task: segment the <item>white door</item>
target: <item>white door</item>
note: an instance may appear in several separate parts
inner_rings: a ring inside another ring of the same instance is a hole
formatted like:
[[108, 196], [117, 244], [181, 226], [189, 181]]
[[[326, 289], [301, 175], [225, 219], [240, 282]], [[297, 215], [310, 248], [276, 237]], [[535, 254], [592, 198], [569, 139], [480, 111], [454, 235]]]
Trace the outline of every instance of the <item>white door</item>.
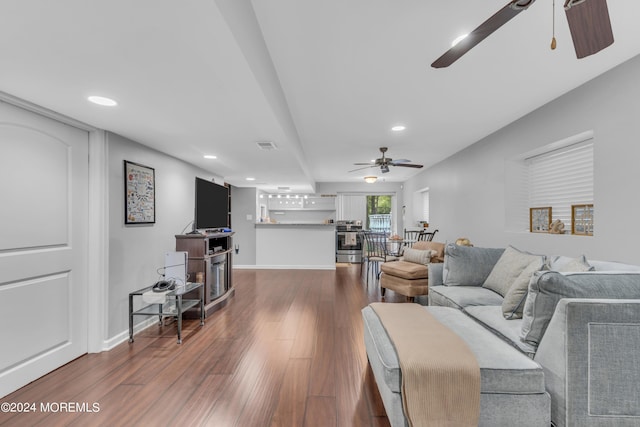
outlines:
[[0, 397], [11, 392], [87, 352], [87, 313], [86, 309], [88, 190], [88, 132], [72, 127], [0, 101], [0, 324]]

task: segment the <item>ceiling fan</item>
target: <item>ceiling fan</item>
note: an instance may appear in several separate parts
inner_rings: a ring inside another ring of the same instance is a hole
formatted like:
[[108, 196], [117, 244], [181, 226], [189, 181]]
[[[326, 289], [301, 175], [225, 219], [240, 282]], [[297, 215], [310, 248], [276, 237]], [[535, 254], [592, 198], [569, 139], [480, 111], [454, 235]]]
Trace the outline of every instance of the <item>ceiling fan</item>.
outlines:
[[[576, 54], [578, 59], [594, 54], [611, 45], [614, 41], [606, 0], [565, 0], [564, 7]], [[505, 24], [521, 12], [533, 4], [535, 0], [512, 0], [506, 5], [483, 23], [431, 64], [435, 68], [441, 68], [449, 66], [495, 31]], [[552, 49], [555, 49], [555, 37], [552, 42]]]
[[379, 149], [383, 156], [379, 158], [372, 162], [362, 163], [354, 163], [354, 165], [366, 165], [365, 167], [357, 168], [348, 172], [352, 172], [364, 169], [375, 167], [380, 167], [381, 172], [385, 173], [389, 172], [389, 166], [395, 166], [417, 168], [422, 168], [424, 165], [414, 164], [410, 163], [410, 160], [404, 159], [394, 160], [390, 158], [385, 156], [388, 149], [387, 147], [380, 147]]

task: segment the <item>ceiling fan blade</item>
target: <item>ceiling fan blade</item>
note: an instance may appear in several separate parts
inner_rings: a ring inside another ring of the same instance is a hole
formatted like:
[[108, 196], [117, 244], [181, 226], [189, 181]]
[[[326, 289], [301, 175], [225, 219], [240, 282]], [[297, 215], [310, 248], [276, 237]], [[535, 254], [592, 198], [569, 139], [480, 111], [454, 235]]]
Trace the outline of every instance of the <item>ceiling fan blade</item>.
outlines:
[[576, 54], [578, 59], [594, 54], [614, 43], [614, 40], [606, 0], [566, 0], [564, 7]]
[[414, 164], [406, 163], [402, 163], [400, 164], [396, 164], [393, 166], [403, 167], [420, 168], [424, 167], [422, 166], [424, 165]]
[[389, 163], [389, 164], [396, 165], [404, 163], [410, 163], [411, 161], [407, 159], [397, 159], [390, 162]]
[[360, 170], [367, 169], [372, 167], [376, 167], [378, 165], [368, 165], [370, 166], [366, 166], [364, 167], [358, 168], [348, 171], [349, 173], [352, 172], [358, 171]]
[[522, 11], [529, 7], [535, 0], [513, 0], [501, 9], [475, 29], [467, 36], [431, 64], [435, 68], [442, 68], [447, 67], [457, 60], [487, 37], [509, 21]]
[[362, 162], [360, 163], [354, 163], [354, 165], [368, 165], [375, 166], [375, 164], [371, 162]]

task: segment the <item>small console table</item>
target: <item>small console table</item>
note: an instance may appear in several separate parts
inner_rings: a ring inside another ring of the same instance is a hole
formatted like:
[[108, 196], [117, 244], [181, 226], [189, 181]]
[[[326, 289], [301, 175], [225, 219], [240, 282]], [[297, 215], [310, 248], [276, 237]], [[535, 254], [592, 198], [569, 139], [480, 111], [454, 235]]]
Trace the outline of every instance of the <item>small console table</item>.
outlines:
[[[177, 330], [178, 344], [182, 343], [181, 331], [182, 327], [182, 316], [185, 311], [199, 304], [200, 318], [200, 324], [204, 326], [204, 290], [203, 283], [196, 283], [190, 282], [184, 285], [177, 285], [174, 290], [162, 293], [153, 293], [153, 286], [149, 286], [130, 293], [129, 298], [129, 343], [133, 342], [133, 316], [139, 315], [148, 316], [158, 316], [161, 325], [164, 317], [177, 317]], [[164, 300], [161, 302], [147, 302], [145, 306], [137, 310], [133, 310], [134, 297], [142, 297], [143, 301], [146, 294], [150, 300]], [[198, 290], [199, 295], [199, 299], [184, 299], [183, 294]]]
[[[235, 232], [205, 232], [205, 234], [176, 235], [176, 251], [188, 251], [188, 265], [187, 272], [191, 278], [197, 277], [198, 273], [202, 273], [204, 284], [204, 306], [205, 316], [209, 316], [215, 311], [226, 305], [230, 298], [235, 292], [232, 281], [232, 258], [233, 246], [232, 237]], [[186, 317], [192, 318], [200, 315], [199, 310], [195, 309], [186, 313]]]

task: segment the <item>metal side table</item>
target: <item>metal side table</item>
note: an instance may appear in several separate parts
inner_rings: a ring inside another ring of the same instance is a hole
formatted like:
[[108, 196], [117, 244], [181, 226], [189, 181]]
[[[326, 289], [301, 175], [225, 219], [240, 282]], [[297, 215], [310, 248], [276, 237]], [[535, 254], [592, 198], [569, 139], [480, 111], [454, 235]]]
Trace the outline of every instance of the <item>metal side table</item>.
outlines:
[[[182, 344], [182, 316], [185, 311], [200, 304], [200, 324], [204, 326], [204, 290], [203, 283], [195, 283], [189, 282], [184, 285], [178, 285], [174, 290], [161, 293], [157, 293], [153, 292], [153, 286], [149, 286], [139, 290], [129, 293], [129, 343], [134, 342], [133, 333], [133, 316], [139, 315], [146, 316], [158, 316], [161, 324], [164, 317], [177, 317], [177, 330], [178, 344]], [[141, 297], [143, 301], [147, 304], [138, 310], [133, 310], [134, 297]], [[198, 289], [199, 295], [199, 299], [183, 299], [183, 295]]]

